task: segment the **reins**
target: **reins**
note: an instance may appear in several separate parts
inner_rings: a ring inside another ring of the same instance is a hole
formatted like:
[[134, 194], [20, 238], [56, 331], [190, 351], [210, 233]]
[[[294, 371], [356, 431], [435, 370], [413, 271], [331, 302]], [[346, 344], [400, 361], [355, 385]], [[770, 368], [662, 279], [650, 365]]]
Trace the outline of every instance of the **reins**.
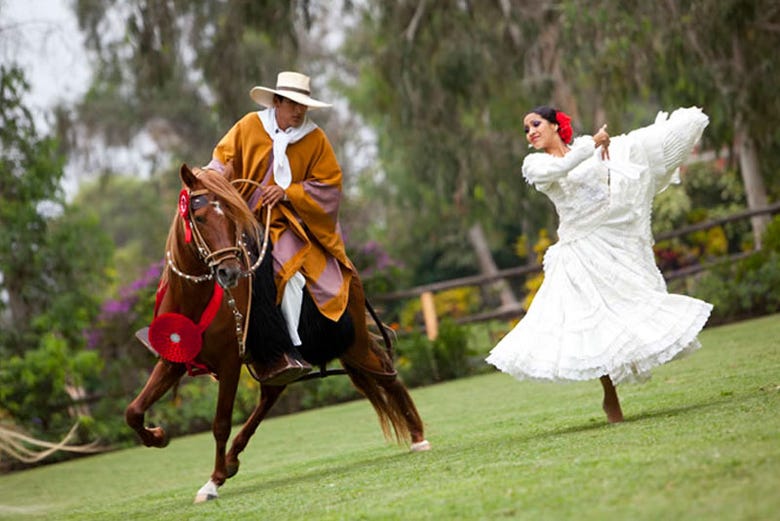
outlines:
[[[191, 233], [200, 258], [209, 268], [209, 272], [202, 275], [191, 275], [184, 272], [177, 267], [170, 250], [166, 252], [167, 265], [174, 274], [191, 282], [198, 283], [212, 280], [215, 276], [214, 268], [226, 260], [232, 258], [239, 260], [242, 255], [248, 266], [246, 270], [242, 270], [239, 276], [243, 278], [252, 276], [265, 257], [269, 245], [271, 206], [267, 207], [265, 228], [262, 243], [256, 226], [254, 240], [256, 244], [260, 244], [260, 249], [256, 261], [250, 265], [251, 256], [246, 243], [237, 232], [236, 239], [236, 246], [224, 248], [212, 252], [202, 235], [193, 216], [192, 206], [188, 204], [192, 197], [208, 194], [209, 190], [204, 189], [187, 192], [187, 202], [186, 217], [182, 215], [185, 220], [185, 231]], [[245, 316], [248, 317], [251, 310], [251, 284], [250, 284], [246, 310], [243, 315], [238, 309], [235, 299], [228, 288], [223, 288], [227, 303], [234, 317], [235, 323], [235, 329], [241, 360], [245, 359], [246, 351], [245, 341], [246, 339]], [[231, 181], [231, 185], [244, 182], [260, 187], [260, 183], [247, 179], [238, 179]]]

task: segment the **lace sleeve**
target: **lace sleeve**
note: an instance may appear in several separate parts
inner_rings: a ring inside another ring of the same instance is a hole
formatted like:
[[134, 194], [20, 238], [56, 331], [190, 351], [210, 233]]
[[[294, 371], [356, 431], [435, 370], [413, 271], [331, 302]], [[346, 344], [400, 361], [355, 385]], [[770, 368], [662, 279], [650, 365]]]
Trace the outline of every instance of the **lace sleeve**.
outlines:
[[589, 136], [583, 136], [576, 139], [572, 146], [571, 150], [563, 157], [556, 157], [546, 153], [536, 153], [527, 155], [523, 163], [522, 170], [524, 178], [531, 184], [546, 183], [552, 182], [563, 177], [576, 166], [590, 157], [594, 149], [592, 138]]
[[689, 155], [700, 138], [709, 121], [709, 117], [697, 107], [675, 110], [665, 125], [666, 133], [662, 144], [665, 170], [668, 172], [678, 168]]

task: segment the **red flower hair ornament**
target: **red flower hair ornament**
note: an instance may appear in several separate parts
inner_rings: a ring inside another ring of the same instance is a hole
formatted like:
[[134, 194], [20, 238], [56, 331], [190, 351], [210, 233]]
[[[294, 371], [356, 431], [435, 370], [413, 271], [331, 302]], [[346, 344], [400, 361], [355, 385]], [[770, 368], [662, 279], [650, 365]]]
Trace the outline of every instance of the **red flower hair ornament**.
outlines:
[[564, 143], [568, 145], [572, 141], [573, 131], [571, 125], [571, 118], [565, 113], [561, 111], [556, 111], [556, 118], [558, 126], [558, 133]]

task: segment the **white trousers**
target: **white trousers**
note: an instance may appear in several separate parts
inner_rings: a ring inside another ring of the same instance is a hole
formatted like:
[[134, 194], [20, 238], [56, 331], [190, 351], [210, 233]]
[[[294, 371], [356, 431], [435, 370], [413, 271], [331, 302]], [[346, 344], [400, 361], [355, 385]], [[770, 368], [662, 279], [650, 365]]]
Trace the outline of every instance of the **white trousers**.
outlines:
[[300, 272], [296, 272], [288, 281], [285, 286], [281, 303], [281, 310], [287, 324], [289, 336], [294, 346], [300, 346], [302, 343], [298, 333], [298, 328], [302, 305], [303, 293], [303, 289], [305, 285], [305, 279]]

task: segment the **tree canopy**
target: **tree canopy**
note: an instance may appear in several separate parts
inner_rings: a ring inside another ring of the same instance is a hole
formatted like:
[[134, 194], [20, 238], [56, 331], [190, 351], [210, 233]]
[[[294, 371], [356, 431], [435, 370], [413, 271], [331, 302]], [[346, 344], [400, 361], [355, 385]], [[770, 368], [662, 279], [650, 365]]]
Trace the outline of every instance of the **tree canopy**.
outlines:
[[66, 386], [81, 386], [97, 372], [100, 360], [93, 354], [81, 351], [84, 345], [83, 330], [91, 323], [105, 294], [102, 284], [111, 253], [111, 244], [94, 215], [65, 203], [61, 184], [64, 159], [53, 136], [39, 136], [29, 110], [21, 98], [28, 87], [22, 71], [16, 66], [0, 68], [0, 230], [0, 357], [4, 362], [0, 371], [0, 403], [16, 420], [42, 433], [60, 435], [71, 427], [72, 421], [64, 408], [69, 402]]

